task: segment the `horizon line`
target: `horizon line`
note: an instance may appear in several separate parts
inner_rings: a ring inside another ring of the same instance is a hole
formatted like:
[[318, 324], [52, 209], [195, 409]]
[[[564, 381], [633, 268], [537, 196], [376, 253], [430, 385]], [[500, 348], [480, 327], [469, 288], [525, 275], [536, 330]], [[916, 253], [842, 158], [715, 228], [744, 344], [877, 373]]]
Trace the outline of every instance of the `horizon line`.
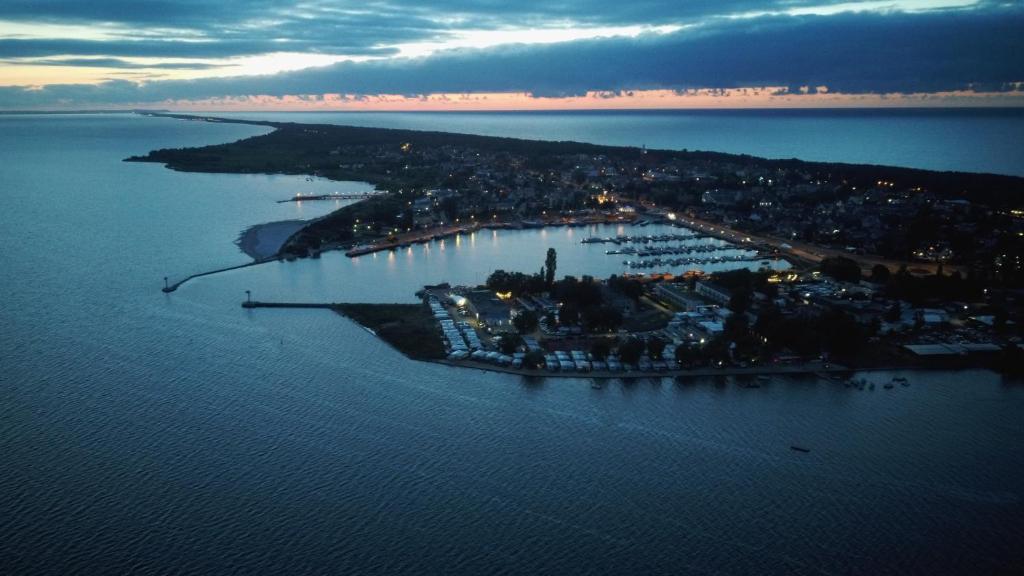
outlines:
[[75, 114], [98, 113], [165, 113], [195, 115], [250, 113], [351, 113], [359, 114], [380, 113], [448, 113], [459, 114], [482, 113], [553, 113], [576, 112], [622, 113], [631, 112], [710, 112], [765, 111], [915, 111], [962, 110], [1002, 110], [1006, 111], [1015, 110], [1024, 111], [1024, 105], [962, 105], [921, 106], [798, 106], [776, 107], [755, 106], [747, 107], [676, 107], [654, 108], [649, 107], [629, 108], [545, 108], [541, 109], [519, 108], [497, 109], [442, 109], [426, 110], [418, 109], [293, 109], [277, 110], [262, 108], [238, 109], [202, 110], [159, 108], [142, 108], [138, 107], [120, 108], [40, 109], [24, 109], [0, 110], [0, 114]]

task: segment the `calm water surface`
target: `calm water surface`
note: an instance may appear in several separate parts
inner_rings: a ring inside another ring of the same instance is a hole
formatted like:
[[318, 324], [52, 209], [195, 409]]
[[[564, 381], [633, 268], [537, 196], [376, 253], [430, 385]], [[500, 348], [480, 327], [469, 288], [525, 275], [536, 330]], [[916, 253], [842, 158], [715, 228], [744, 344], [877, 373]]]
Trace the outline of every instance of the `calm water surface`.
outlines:
[[[350, 261], [335, 253], [318, 260], [267, 265], [195, 280], [169, 296], [158, 291], [163, 278], [247, 260], [232, 243], [242, 228], [258, 222], [319, 216], [332, 205], [273, 203], [299, 190], [362, 189], [360, 184], [319, 183], [291, 177], [186, 174], [120, 159], [155, 148], [227, 141], [259, 133], [258, 128], [119, 116], [0, 118], [0, 295], [0, 574], [134, 573], [139, 574], [299, 573], [883, 574], [1008, 572], [1024, 563], [1024, 388], [988, 372], [910, 373], [911, 387], [861, 392], [811, 378], [780, 378], [759, 389], [742, 389], [729, 379], [628, 381], [593, 389], [586, 380], [536, 380], [422, 364], [407, 360], [346, 320], [325, 311], [241, 310], [243, 289], [270, 296], [378, 301], [407, 300], [419, 284], [453, 276], [467, 280], [510, 262], [538, 268], [548, 242], [558, 246], [563, 272], [603, 271], [621, 258], [589, 253], [568, 230], [549, 231], [547, 239], [500, 233]], [[809, 447], [808, 455], [789, 450], [791, 443]], [[879, 383], [892, 374], [869, 374]]]
[[903, 166], [926, 169], [983, 172], [1024, 176], [1024, 146], [1020, 146], [1020, 134], [1024, 133], [1024, 109], [974, 109], [860, 110], [714, 110], [587, 112], [384, 113], [364, 112], [269, 113], [226, 113], [217, 115], [254, 119], [445, 131], [546, 140], [572, 140], [608, 145], [643, 146], [650, 148], [704, 150], [778, 158]]

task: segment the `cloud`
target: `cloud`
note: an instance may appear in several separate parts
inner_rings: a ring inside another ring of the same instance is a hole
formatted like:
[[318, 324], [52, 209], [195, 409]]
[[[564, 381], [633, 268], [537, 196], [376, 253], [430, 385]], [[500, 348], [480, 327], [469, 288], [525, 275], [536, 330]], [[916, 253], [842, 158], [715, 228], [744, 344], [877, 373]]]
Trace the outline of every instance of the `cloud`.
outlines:
[[220, 58], [256, 55], [275, 52], [289, 52], [322, 50], [329, 52], [351, 55], [385, 56], [395, 54], [395, 48], [371, 47], [364, 43], [316, 42], [309, 40], [286, 41], [280, 40], [246, 40], [187, 41], [151, 39], [125, 40], [37, 39], [8, 38], [0, 40], [0, 58], [31, 58], [67, 55], [85, 56], [165, 57], [172, 58]]
[[647, 24], [697, 19], [712, 15], [783, 10], [848, 3], [850, 0], [683, 0], [564, 0], [556, 2], [511, 2], [503, 0], [335, 0], [136, 0], [4, 0], [0, 5], [0, 20], [69, 24], [78, 23], [117, 23], [132, 26], [143, 25], [170, 29], [213, 30], [271, 27], [305, 22], [307, 29], [336, 27], [340, 25], [393, 26], [396, 21], [415, 20], [418, 28], [449, 30], [453, 27], [483, 29], [514, 26], [531, 27], [560, 21], [580, 24], [607, 25]]
[[805, 87], [826, 87], [831, 93], [913, 93], [958, 90], [1020, 89], [1015, 83], [1024, 79], [1024, 8], [1014, 7], [913, 13], [860, 12], [821, 16], [770, 16], [718, 20], [674, 33], [596, 39], [545, 45], [512, 45], [480, 50], [464, 49], [448, 51], [422, 58], [397, 58], [336, 64], [274, 75], [144, 83], [110, 82], [92, 86], [56, 85], [33, 90], [0, 88], [0, 105], [8, 107], [40, 105], [60, 101], [80, 104], [152, 102], [251, 95], [346, 94], [417, 94], [473, 92], [528, 92], [538, 96], [572, 96], [594, 91], [611, 93], [629, 90], [788, 86], [791, 94]]
[[33, 66], [56, 66], [89, 67], [124, 69], [154, 69], [177, 70], [205, 70], [221, 68], [225, 65], [200, 62], [169, 62], [147, 63], [132, 62], [117, 58], [65, 58], [63, 59], [37, 59], [30, 61]]

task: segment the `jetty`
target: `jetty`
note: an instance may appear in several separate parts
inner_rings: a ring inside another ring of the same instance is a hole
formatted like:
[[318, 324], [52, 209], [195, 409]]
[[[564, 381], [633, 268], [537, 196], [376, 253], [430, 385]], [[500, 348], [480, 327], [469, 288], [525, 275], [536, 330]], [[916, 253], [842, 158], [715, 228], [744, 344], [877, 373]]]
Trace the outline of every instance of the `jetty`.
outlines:
[[[653, 235], [620, 235], [612, 237], [598, 237], [594, 236], [582, 239], [581, 243], [587, 244], [592, 243], [612, 243], [616, 244], [631, 243], [640, 243], [644, 244], [655, 243], [662, 243], [674, 241], [682, 241], [709, 238], [712, 236], [699, 234], [695, 232], [688, 233], [680, 233]], [[633, 224], [637, 226], [643, 226], [640, 224]]]
[[263, 302], [251, 300], [242, 301], [241, 307], [246, 308], [281, 308], [304, 309], [334, 309], [340, 305], [337, 303], [319, 303], [297, 302]]
[[195, 278], [206, 276], [249, 267], [259, 265], [267, 262], [279, 260], [275, 255], [274, 257], [259, 259], [246, 263], [207, 271], [193, 274], [185, 277], [177, 282], [169, 283], [168, 277], [164, 277], [165, 286], [161, 290], [165, 293], [170, 293], [175, 291], [182, 285]]
[[368, 192], [364, 193], [336, 193], [317, 195], [307, 195], [297, 194], [290, 198], [283, 200], [278, 200], [277, 203], [299, 202], [306, 201], [319, 201], [342, 200], [363, 200], [377, 195], [379, 193]]

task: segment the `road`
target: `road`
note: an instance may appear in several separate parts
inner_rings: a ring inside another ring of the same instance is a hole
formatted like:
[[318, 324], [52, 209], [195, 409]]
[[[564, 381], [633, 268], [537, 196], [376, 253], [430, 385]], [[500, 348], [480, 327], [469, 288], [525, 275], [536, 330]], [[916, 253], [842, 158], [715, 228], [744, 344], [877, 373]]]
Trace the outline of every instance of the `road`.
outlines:
[[[935, 274], [938, 268], [937, 263], [897, 261], [879, 256], [859, 254], [776, 237], [750, 234], [724, 225], [696, 218], [682, 217], [679, 221], [695, 230], [733, 242], [758, 244], [773, 248], [794, 261], [796, 268], [806, 268], [818, 264], [826, 258], [841, 256], [855, 261], [861, 266], [863, 273], [868, 274], [875, 265], [882, 264], [895, 273], [901, 266], [907, 265], [909, 271], [916, 274]], [[956, 271], [966, 273], [966, 267], [947, 264], [942, 265], [946, 274]]]

